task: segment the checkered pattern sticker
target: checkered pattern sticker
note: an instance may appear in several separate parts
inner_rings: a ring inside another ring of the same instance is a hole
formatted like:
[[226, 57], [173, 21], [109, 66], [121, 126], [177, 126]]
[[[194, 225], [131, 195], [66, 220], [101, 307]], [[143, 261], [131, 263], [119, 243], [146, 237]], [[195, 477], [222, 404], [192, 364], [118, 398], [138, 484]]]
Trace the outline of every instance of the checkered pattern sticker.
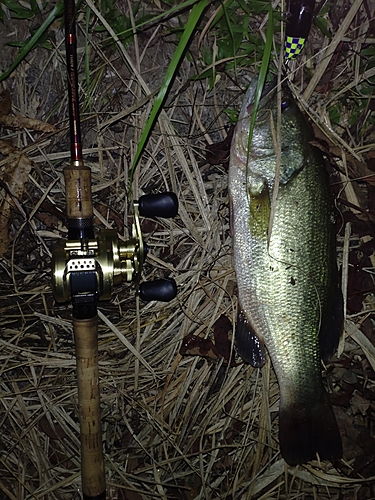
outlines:
[[305, 40], [305, 38], [287, 36], [286, 38], [285, 47], [285, 55], [286, 59], [294, 59], [302, 50], [304, 46]]

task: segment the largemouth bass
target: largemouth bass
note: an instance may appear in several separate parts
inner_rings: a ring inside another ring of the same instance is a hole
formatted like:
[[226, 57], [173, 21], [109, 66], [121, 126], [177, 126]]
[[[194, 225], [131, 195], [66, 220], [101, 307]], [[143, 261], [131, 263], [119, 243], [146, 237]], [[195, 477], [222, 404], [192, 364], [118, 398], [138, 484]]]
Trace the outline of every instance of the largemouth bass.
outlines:
[[305, 463], [319, 455], [320, 459], [334, 459], [342, 456], [341, 440], [331, 403], [322, 383], [320, 358], [327, 359], [335, 350], [342, 324], [342, 297], [338, 282], [335, 243], [334, 206], [327, 173], [320, 152], [308, 143], [313, 139], [308, 123], [295, 102], [286, 84], [282, 89], [281, 160], [277, 198], [271, 228], [270, 221], [272, 193], [275, 188], [276, 158], [271, 122], [277, 123], [277, 91], [274, 87], [260, 102], [250, 150], [248, 155], [249, 124], [256, 82], [252, 83], [246, 94], [232, 141], [229, 174], [229, 190], [235, 271], [238, 285], [239, 311], [236, 332], [236, 343], [238, 352], [245, 362], [260, 367], [265, 361], [265, 345], [270, 356], [280, 387], [279, 438], [282, 457], [291, 465]]

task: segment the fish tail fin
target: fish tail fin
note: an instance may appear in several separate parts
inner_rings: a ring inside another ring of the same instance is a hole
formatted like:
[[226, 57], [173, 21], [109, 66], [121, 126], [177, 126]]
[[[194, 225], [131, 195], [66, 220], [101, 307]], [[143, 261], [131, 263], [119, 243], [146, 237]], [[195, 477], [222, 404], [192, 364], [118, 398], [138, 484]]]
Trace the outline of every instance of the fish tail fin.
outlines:
[[320, 397], [306, 402], [305, 397], [302, 403], [294, 400], [293, 404], [288, 404], [280, 400], [279, 425], [279, 436], [281, 453], [286, 462], [290, 465], [296, 465], [305, 463], [311, 460], [315, 460], [318, 453], [320, 460], [327, 460], [338, 459], [342, 457], [342, 444], [340, 435], [332, 406], [327, 393], [322, 387]]

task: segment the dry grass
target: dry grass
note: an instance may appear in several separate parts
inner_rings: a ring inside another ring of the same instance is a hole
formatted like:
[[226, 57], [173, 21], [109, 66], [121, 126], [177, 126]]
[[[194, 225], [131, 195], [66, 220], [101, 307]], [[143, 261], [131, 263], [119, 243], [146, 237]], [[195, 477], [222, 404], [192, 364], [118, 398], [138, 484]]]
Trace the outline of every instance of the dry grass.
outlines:
[[[356, 459], [366, 453], [373, 460], [371, 452], [354, 446], [354, 432], [372, 426], [373, 403], [356, 389], [349, 405], [337, 408], [345, 448], [344, 461], [335, 464], [315, 462], [304, 467], [288, 467], [280, 457], [277, 436], [278, 385], [269, 363], [260, 371], [239, 364], [229, 368], [222, 357], [212, 360], [196, 356], [180, 356], [181, 339], [190, 334], [212, 339], [214, 323], [224, 314], [235, 324], [236, 288], [231, 256], [226, 169], [206, 164], [205, 145], [225, 138], [222, 109], [236, 97], [239, 89], [224, 72], [212, 91], [206, 80], [188, 81], [200, 66], [198, 49], [194, 63], [184, 60], [168, 101], [149, 142], [134, 181], [133, 196], [166, 190], [176, 191], [180, 202], [179, 216], [174, 220], [144, 221], [145, 236], [150, 253], [144, 272], [145, 280], [167, 275], [176, 278], [180, 293], [171, 303], [137, 303], [131, 284], [117, 287], [110, 303], [100, 303], [99, 343], [103, 430], [109, 499], [150, 499], [350, 499], [375, 498], [373, 468], [355, 469]], [[51, 293], [50, 270], [51, 250], [58, 238], [65, 237], [63, 168], [69, 159], [67, 95], [65, 77], [63, 34], [57, 25], [51, 28], [55, 46], [51, 53], [37, 48], [3, 85], [10, 90], [14, 113], [55, 124], [57, 132], [44, 135], [36, 131], [2, 129], [1, 139], [9, 141], [34, 164], [21, 199], [15, 200], [10, 223], [10, 248], [0, 261], [1, 296], [0, 379], [0, 499], [80, 499], [79, 431], [74, 351], [69, 307], [55, 305]], [[127, 239], [133, 199], [127, 197], [128, 170], [152, 102], [152, 94], [158, 89], [174, 48], [165, 24], [135, 37], [130, 46], [102, 47], [101, 38], [91, 27], [87, 40], [90, 51], [91, 85], [88, 89], [84, 77], [84, 49], [79, 50], [82, 117], [85, 163], [92, 168], [96, 227], [113, 227]], [[361, 332], [362, 322], [374, 312], [374, 296], [367, 293], [361, 313], [347, 319], [347, 337], [341, 343], [345, 369], [356, 374], [358, 385], [373, 394], [375, 359], [373, 343]], [[301, 70], [296, 68], [296, 83], [311, 114], [330, 130], [324, 103], [335, 96], [334, 87], [323, 98], [315, 91], [320, 78], [304, 83]], [[362, 197], [345, 175], [346, 152], [354, 151], [361, 161], [369, 143], [347, 143], [335, 129], [330, 137], [342, 150], [340, 181], [348, 201], [362, 207]], [[343, 269], [343, 284], [348, 283], [349, 252], [358, 245], [359, 236], [349, 229], [340, 239], [339, 262]], [[334, 85], [342, 79], [361, 81], [354, 52], [342, 64]], [[336, 359], [326, 376], [332, 392], [345, 392], [341, 384], [343, 366]], [[359, 25], [375, 8], [357, 0], [354, 26]], [[21, 34], [25, 24], [6, 21], [7, 34]], [[305, 63], [313, 69], [324, 52], [310, 60], [308, 51], [297, 64]], [[333, 43], [312, 32], [312, 47]], [[243, 89], [247, 80], [248, 69], [234, 76]], [[86, 23], [83, 16], [78, 23], [81, 44]], [[358, 37], [344, 30], [360, 51]], [[350, 368], [353, 358], [364, 372]], [[371, 35], [360, 29], [361, 42]], [[203, 43], [210, 48], [213, 41], [208, 36]], [[328, 49], [328, 66], [335, 54]], [[374, 268], [366, 270], [372, 280]], [[346, 22], [344, 10], [339, 24]], [[139, 346], [138, 352], [128, 346]]]

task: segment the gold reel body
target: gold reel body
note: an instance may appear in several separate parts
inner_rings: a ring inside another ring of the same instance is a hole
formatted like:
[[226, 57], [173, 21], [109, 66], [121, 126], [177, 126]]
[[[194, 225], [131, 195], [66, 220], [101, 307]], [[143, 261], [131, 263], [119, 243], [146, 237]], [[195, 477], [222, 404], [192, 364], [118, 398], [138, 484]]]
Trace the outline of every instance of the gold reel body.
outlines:
[[97, 293], [99, 300], [110, 300], [114, 286], [124, 282], [135, 281], [137, 287], [145, 256], [145, 250], [139, 223], [138, 208], [135, 204], [135, 222], [132, 229], [132, 238], [125, 242], [119, 239], [116, 231], [108, 229], [101, 230], [97, 238], [88, 240], [69, 240], [59, 243], [55, 248], [52, 260], [52, 276], [53, 292], [56, 302], [61, 303], [69, 302], [72, 295], [72, 279], [82, 284], [82, 299], [84, 299], [84, 295], [90, 293]]

